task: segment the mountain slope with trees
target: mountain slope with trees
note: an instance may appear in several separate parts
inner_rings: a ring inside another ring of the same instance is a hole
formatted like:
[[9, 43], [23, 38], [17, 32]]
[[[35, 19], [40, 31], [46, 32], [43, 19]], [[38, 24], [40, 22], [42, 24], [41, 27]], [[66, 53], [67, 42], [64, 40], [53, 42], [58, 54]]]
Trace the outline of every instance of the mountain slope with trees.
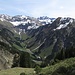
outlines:
[[[0, 17], [0, 47], [1, 49], [0, 50], [2, 54], [4, 53], [4, 56], [0, 55], [0, 59], [2, 57], [1, 61], [0, 61], [1, 63], [5, 61], [5, 63], [3, 63], [3, 67], [4, 65], [7, 61], [11, 62], [10, 67], [8, 68], [15, 67], [35, 67], [37, 63], [38, 64], [42, 67], [47, 66], [52, 61], [56, 62], [58, 60], [62, 60], [67, 58], [74, 57], [75, 53], [74, 51], [75, 49], [75, 19], [67, 17], [68, 18], [65, 18], [59, 17], [55, 19], [51, 19], [53, 20], [52, 22], [45, 25], [41, 24], [39, 24], [40, 20], [38, 20], [32, 17], [25, 16], [21, 16], [17, 15], [19, 16], [9, 17], [8, 20], [6, 14], [4, 17]], [[18, 25], [15, 26], [12, 22], [16, 23], [16, 20]], [[10, 58], [8, 57], [12, 58], [11, 60], [7, 60]], [[6, 55], [5, 53], [9, 53]], [[10, 54], [9, 57], [7, 55]], [[30, 22], [27, 21], [30, 20]], [[33, 22], [34, 20], [34, 24]]]

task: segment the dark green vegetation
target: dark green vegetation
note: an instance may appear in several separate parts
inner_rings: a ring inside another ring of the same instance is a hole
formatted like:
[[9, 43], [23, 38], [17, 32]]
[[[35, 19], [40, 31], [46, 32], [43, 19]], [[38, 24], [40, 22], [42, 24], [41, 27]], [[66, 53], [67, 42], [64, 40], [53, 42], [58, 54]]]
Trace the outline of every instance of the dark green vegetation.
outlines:
[[41, 74], [42, 75], [75, 75], [75, 58], [71, 58], [61, 61], [60, 62], [55, 64], [55, 65], [48, 66], [42, 69]]
[[34, 71], [37, 73], [35, 74], [39, 74], [40, 73], [42, 69], [41, 70], [40, 66], [36, 65]]
[[23, 72], [21, 73], [19, 74], [21, 75], [27, 75]]

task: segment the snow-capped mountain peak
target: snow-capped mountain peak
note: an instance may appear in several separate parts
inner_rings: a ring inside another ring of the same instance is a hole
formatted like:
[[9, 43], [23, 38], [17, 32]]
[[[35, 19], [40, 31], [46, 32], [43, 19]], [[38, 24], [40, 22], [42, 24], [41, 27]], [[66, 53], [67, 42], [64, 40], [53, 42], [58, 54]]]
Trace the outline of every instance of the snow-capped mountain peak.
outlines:
[[[7, 21], [11, 23], [15, 26], [23, 25], [27, 25], [27, 29], [29, 30], [30, 29], [35, 29], [40, 28], [38, 27], [48, 24], [52, 24], [55, 20], [56, 22], [56, 18], [50, 18], [46, 16], [44, 16], [37, 18], [27, 16], [21, 15], [12, 16], [1, 14], [0, 16], [0, 20], [3, 21]], [[72, 18], [67, 17], [63, 18], [59, 18], [61, 19], [58, 21], [60, 21], [58, 25], [57, 24], [56, 28], [53, 29], [54, 31], [57, 30], [67, 27], [68, 25], [74, 21], [74, 19]]]
[[60, 25], [56, 28], [52, 30], [56, 31], [54, 30], [59, 30], [63, 28], [66, 28], [69, 24], [73, 23], [74, 19], [72, 18], [66, 17], [68, 18], [61, 18], [59, 24], [57, 25]]
[[50, 24], [56, 19], [54, 18], [50, 18], [46, 16], [42, 16], [42, 17], [37, 18], [43, 25]]
[[12, 17], [8, 15], [2, 14], [0, 16], [0, 20], [3, 21], [9, 20], [8, 21], [11, 19], [12, 19]]

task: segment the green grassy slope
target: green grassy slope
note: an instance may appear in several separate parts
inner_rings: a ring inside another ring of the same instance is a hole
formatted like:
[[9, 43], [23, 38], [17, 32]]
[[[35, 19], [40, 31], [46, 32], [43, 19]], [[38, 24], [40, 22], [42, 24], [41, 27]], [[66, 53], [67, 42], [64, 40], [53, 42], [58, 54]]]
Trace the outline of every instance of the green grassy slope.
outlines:
[[[70, 58], [63, 61], [59, 61], [61, 62], [55, 64], [55, 65], [48, 66], [44, 68], [43, 67], [40, 75], [75, 75], [75, 56], [74, 58]], [[27, 75], [35, 75], [34, 72], [34, 68], [23, 68], [17, 67], [19, 68], [13, 68], [5, 70], [0, 71], [0, 75], [21, 75], [19, 74], [23, 72]]]
[[30, 68], [11, 68], [13, 69], [9, 69], [0, 71], [0, 75], [21, 75], [19, 74], [23, 72], [28, 75], [33, 75], [34, 69]]
[[[43, 75], [67, 75], [68, 72], [69, 74], [70, 75], [72, 75], [70, 73], [74, 70], [75, 70], [75, 58], [70, 58], [68, 59], [67, 59], [58, 63], [54, 65], [48, 66], [42, 69], [41, 74]], [[67, 71], [64, 73], [63, 70]], [[75, 75], [75, 71], [74, 73], [74, 75]], [[62, 72], [62, 73], [61, 74], [61, 72]], [[58, 74], [56, 74], [56, 73], [57, 73]]]

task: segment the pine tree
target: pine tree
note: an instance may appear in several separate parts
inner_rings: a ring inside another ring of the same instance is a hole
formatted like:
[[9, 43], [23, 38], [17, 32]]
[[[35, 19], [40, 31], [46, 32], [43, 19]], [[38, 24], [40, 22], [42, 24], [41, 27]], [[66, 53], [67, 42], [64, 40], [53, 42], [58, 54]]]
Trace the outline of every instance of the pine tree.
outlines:
[[22, 52], [20, 58], [20, 66], [22, 67], [26, 67], [27, 68], [31, 67], [31, 63], [32, 65], [31, 60], [30, 54], [26, 52]]
[[37, 64], [34, 70], [36, 71], [36, 74], [39, 74], [41, 71], [40, 65], [39, 67]]

